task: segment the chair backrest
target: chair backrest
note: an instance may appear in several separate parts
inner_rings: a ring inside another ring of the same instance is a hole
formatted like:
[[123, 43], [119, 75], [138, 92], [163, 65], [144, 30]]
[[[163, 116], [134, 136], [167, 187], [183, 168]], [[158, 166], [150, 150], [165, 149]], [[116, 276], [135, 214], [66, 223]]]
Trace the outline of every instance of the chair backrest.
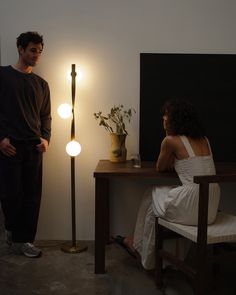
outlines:
[[219, 174], [217, 175], [213, 175], [195, 176], [193, 180], [194, 180], [195, 183], [199, 184], [199, 198], [198, 219], [198, 232], [197, 239], [200, 244], [203, 243], [207, 243], [207, 230], [208, 224], [207, 226], [208, 214], [208, 205], [209, 197], [208, 199], [209, 189], [209, 184], [212, 183], [226, 183], [226, 182], [230, 183], [236, 182], [236, 174]]

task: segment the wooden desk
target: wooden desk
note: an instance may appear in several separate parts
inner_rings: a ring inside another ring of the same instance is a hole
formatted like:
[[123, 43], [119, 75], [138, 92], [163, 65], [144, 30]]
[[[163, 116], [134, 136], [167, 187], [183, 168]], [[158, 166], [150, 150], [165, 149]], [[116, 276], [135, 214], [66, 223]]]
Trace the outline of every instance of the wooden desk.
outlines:
[[170, 172], [160, 173], [156, 171], [154, 162], [142, 162], [142, 168], [133, 168], [131, 160], [123, 163], [113, 163], [108, 160], [100, 160], [96, 168], [94, 173], [95, 181], [95, 273], [100, 274], [105, 272], [105, 246], [109, 239], [109, 182], [111, 178], [123, 177], [124, 178], [143, 178], [150, 179], [155, 178], [160, 180], [166, 178], [175, 180], [179, 178], [175, 172]]
[[[100, 274], [105, 273], [105, 246], [109, 239], [109, 182], [111, 178], [115, 178], [119, 177], [128, 178], [154, 179], [161, 180], [166, 178], [171, 179], [176, 182], [178, 178], [177, 174], [174, 172], [165, 172], [161, 173], [156, 171], [154, 162], [142, 162], [142, 168], [133, 168], [130, 160], [124, 163], [113, 163], [108, 160], [100, 160], [94, 172], [95, 182], [95, 273]], [[217, 174], [221, 174], [236, 173], [236, 163], [217, 163], [216, 166]]]

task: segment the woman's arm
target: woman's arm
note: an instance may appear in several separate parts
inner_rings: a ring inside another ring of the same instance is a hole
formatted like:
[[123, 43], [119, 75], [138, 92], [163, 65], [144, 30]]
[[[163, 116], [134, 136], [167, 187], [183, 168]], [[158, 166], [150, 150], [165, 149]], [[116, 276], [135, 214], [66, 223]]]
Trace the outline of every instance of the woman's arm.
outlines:
[[159, 171], [166, 171], [173, 170], [173, 166], [175, 157], [175, 154], [174, 141], [172, 136], [166, 136], [163, 140], [161, 144], [160, 154], [159, 155], [156, 165], [156, 169]]

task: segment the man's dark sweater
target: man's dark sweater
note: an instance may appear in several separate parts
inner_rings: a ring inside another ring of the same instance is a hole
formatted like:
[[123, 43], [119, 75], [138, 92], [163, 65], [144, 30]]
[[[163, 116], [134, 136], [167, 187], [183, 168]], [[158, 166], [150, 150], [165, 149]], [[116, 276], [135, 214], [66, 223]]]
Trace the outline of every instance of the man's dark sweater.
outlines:
[[50, 96], [49, 88], [47, 82], [36, 74], [32, 73], [28, 74], [17, 71], [11, 66], [7, 66], [3, 67], [0, 67], [0, 140], [6, 137], [12, 138], [18, 140], [29, 140], [38, 139], [41, 137], [45, 139], [49, 142], [51, 133]]

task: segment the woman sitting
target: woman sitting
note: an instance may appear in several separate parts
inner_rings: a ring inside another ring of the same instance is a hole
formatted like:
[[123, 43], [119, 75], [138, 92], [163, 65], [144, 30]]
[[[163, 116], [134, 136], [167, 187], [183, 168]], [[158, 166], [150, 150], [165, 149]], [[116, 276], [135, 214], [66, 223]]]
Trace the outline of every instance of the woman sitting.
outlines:
[[[163, 108], [163, 125], [166, 135], [161, 144], [160, 153], [156, 165], [157, 171], [164, 171], [175, 170], [178, 175], [182, 185], [176, 187], [170, 186], [155, 186], [147, 190], [143, 198], [138, 214], [134, 235], [133, 237], [125, 237], [117, 236], [114, 240], [124, 247], [132, 254], [137, 253], [140, 255], [142, 264], [145, 269], [153, 269], [155, 266], [155, 217], [161, 217], [172, 222], [189, 225], [196, 225], [198, 221], [198, 210], [199, 188], [198, 184], [193, 183], [193, 177], [197, 175], [210, 175], [215, 174], [215, 167], [210, 144], [205, 135], [204, 129], [199, 121], [196, 111], [192, 104], [186, 101], [175, 100], [171, 100], [166, 102]], [[213, 223], [216, 217], [220, 196], [219, 184], [210, 184], [209, 195], [208, 224]]]

